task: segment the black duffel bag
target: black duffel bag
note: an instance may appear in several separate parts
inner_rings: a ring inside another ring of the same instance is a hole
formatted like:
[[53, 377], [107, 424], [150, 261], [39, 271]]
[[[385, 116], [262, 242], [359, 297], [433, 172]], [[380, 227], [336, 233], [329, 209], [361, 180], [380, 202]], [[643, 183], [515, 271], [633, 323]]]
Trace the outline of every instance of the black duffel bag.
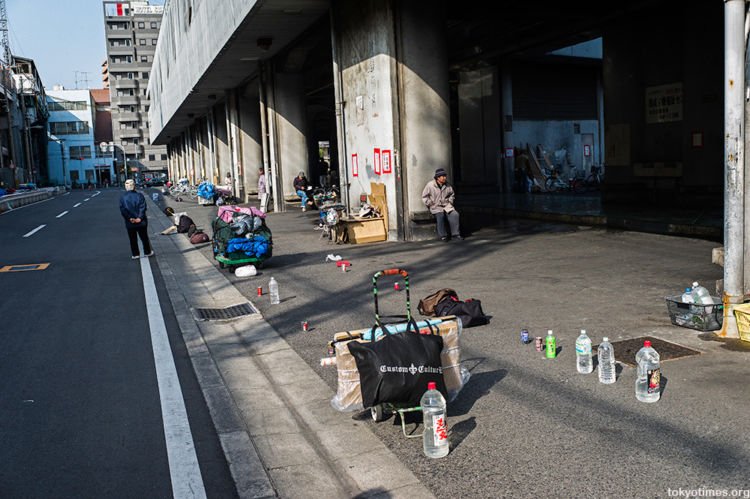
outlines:
[[461, 319], [462, 327], [469, 327], [483, 325], [489, 323], [489, 317], [485, 315], [482, 309], [481, 301], [477, 299], [468, 299], [464, 301], [459, 300], [453, 297], [446, 297], [435, 306], [435, 313], [437, 317], [454, 315]]
[[[427, 389], [428, 382], [434, 381], [439, 391], [447, 398], [447, 394], [442, 373], [441, 353], [443, 348], [443, 338], [436, 334], [419, 334], [416, 322], [412, 319], [404, 333], [393, 333], [380, 323], [384, 337], [378, 341], [364, 342], [353, 341], [348, 343], [349, 350], [355, 360], [360, 377], [360, 386], [364, 407], [369, 408], [385, 403], [404, 403], [414, 406], [419, 405], [421, 397]], [[371, 332], [371, 338], [375, 339], [375, 329], [379, 326], [374, 326]]]

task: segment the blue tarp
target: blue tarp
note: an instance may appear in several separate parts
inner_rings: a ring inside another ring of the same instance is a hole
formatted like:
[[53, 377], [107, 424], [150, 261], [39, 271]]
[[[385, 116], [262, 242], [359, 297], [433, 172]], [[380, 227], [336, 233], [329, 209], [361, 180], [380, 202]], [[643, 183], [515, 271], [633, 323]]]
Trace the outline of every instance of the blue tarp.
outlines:
[[215, 188], [213, 184], [208, 182], [202, 182], [198, 187], [197, 195], [202, 198], [210, 200], [213, 200], [215, 196]]
[[234, 238], [229, 240], [227, 244], [226, 253], [242, 252], [251, 257], [259, 258], [265, 256], [269, 251], [269, 240], [265, 237], [261, 235], [255, 235], [250, 238]]

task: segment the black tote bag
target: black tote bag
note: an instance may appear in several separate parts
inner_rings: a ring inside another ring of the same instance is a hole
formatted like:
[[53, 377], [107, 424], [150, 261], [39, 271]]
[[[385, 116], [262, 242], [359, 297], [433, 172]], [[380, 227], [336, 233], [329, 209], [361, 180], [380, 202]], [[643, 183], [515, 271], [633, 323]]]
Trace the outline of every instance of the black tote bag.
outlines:
[[[381, 324], [384, 335], [382, 339], [365, 343], [353, 342], [348, 343], [349, 350], [355, 360], [360, 376], [360, 384], [364, 407], [368, 408], [384, 403], [404, 403], [413, 406], [419, 405], [421, 397], [427, 389], [428, 382], [434, 381], [439, 391], [446, 397], [446, 390], [442, 375], [441, 352], [443, 348], [443, 338], [435, 334], [418, 334], [416, 324], [413, 319], [404, 333], [391, 333]], [[375, 338], [375, 326], [370, 337]]]

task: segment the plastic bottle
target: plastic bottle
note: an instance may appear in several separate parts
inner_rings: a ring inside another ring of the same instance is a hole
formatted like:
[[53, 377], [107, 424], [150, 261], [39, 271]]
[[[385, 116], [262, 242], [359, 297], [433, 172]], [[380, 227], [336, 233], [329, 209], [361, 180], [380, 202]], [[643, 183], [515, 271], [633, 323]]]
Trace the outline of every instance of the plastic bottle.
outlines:
[[611, 384], [616, 382], [616, 374], [614, 348], [608, 340], [608, 337], [604, 337], [601, 344], [598, 347], [597, 357], [598, 359], [598, 373], [599, 381], [604, 384]]
[[270, 297], [270, 304], [279, 304], [280, 302], [279, 289], [278, 284], [274, 277], [271, 277], [268, 286]]
[[577, 369], [579, 373], [587, 374], [593, 372], [592, 349], [592, 344], [591, 339], [587, 336], [586, 331], [582, 329], [580, 334], [576, 341], [575, 345], [576, 349]]
[[423, 395], [421, 399], [420, 404], [423, 414], [424, 431], [423, 434], [423, 447], [425, 456], [432, 458], [440, 458], [449, 454], [449, 447], [448, 430], [446, 418], [446, 402], [440, 391], [436, 390], [436, 382], [428, 382], [427, 390]]
[[692, 294], [692, 290], [690, 287], [686, 287], [688, 288], [685, 288], [685, 292], [681, 295], [681, 299], [682, 303], [692, 303], [694, 302]]
[[693, 282], [692, 292], [691, 293], [695, 304], [711, 305], [714, 304], [713, 300], [710, 294], [706, 288], [702, 286], [697, 282]]
[[653, 349], [649, 340], [646, 340], [643, 347], [636, 353], [637, 375], [635, 385], [635, 392], [636, 398], [640, 401], [649, 403], [658, 401], [660, 397], [661, 378], [660, 371], [660, 358], [658, 353]]
[[545, 339], [545, 357], [551, 359], [556, 357], [556, 339], [554, 335], [552, 330], [548, 330], [547, 336]]

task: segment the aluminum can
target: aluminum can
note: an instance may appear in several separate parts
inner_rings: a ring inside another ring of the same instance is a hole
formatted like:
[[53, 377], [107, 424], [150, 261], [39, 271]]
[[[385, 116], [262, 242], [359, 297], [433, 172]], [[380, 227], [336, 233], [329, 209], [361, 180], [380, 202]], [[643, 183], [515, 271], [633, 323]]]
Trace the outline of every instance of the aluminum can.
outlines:
[[258, 296], [262, 296], [263, 292], [262, 288], [263, 287], [259, 286], [257, 288], [257, 294]]
[[536, 351], [538, 352], [542, 352], [544, 349], [543, 337], [536, 337], [535, 339], [535, 343]]
[[308, 321], [302, 321], [301, 324], [302, 330], [306, 332], [307, 331], [309, 330], [309, 325]]
[[523, 344], [528, 344], [530, 340], [529, 338], [529, 334], [527, 329], [522, 329], [520, 335], [520, 339]]

